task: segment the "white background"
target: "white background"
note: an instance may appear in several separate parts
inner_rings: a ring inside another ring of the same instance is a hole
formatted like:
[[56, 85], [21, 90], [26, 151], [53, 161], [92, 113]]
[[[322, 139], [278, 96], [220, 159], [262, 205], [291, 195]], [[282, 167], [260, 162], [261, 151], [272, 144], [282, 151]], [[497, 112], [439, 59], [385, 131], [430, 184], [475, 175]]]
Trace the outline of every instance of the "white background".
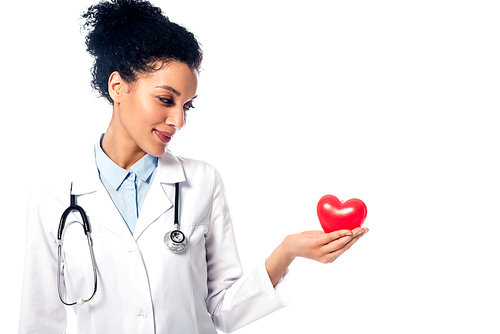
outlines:
[[[170, 145], [177, 155], [205, 160], [217, 167], [225, 180], [243, 265], [247, 272], [264, 260], [287, 234], [320, 228], [315, 210], [318, 199], [329, 192], [345, 200], [356, 196], [367, 203], [369, 233], [331, 266], [298, 259], [290, 268], [294, 294], [292, 305], [252, 324], [236, 333], [499, 333], [500, 272], [499, 267], [499, 171], [500, 6], [497, 1], [360, 1], [155, 1], [172, 20], [182, 24], [199, 36], [205, 56], [195, 109], [190, 112], [187, 125]], [[25, 208], [32, 182], [94, 144], [108, 124], [112, 108], [102, 99], [97, 99], [89, 86], [91, 59], [87, 56], [77, 17], [94, 1], [32, 0], [3, 3], [0, 24], [2, 77], [1, 100], [1, 168], [3, 199], [0, 205], [2, 231], [1, 254], [2, 263], [0, 315], [3, 333], [17, 332], [25, 243]]]

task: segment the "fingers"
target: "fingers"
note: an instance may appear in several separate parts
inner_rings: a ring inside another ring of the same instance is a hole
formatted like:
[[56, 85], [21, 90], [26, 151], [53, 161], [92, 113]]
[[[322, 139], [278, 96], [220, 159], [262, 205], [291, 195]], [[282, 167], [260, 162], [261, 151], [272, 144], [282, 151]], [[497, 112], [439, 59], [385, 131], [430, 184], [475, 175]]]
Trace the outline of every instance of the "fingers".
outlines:
[[362, 236], [369, 230], [361, 227], [353, 230], [340, 230], [329, 233], [325, 233], [322, 231], [309, 231], [287, 236], [284, 241], [289, 253], [296, 257], [301, 257], [310, 259], [325, 263], [332, 262], [346, 251]]
[[[367, 228], [358, 228], [349, 233], [346, 230], [342, 231], [337, 231], [338, 233], [334, 236], [330, 236], [333, 238], [336, 236], [340, 235], [340, 237], [322, 246], [322, 253], [324, 254], [319, 262], [330, 263], [337, 259], [341, 255], [349, 249], [365, 234], [369, 231]], [[337, 232], [333, 232], [329, 234], [333, 234]]]
[[341, 237], [321, 246], [321, 252], [324, 254], [329, 254], [338, 251], [342, 249], [350, 242], [354, 239], [358, 239], [360, 237], [358, 236], [354, 236], [351, 234], [347, 234]]
[[326, 234], [321, 238], [318, 241], [323, 243], [323, 245], [326, 245], [339, 239], [346, 237], [351, 237], [351, 238], [365, 233], [369, 230], [364, 228], [359, 227], [351, 231], [346, 229], [336, 231]]
[[338, 230], [340, 231], [335, 231], [324, 235], [317, 240], [322, 244], [320, 245], [326, 245], [344, 237], [351, 237], [353, 236], [353, 232], [349, 230]]

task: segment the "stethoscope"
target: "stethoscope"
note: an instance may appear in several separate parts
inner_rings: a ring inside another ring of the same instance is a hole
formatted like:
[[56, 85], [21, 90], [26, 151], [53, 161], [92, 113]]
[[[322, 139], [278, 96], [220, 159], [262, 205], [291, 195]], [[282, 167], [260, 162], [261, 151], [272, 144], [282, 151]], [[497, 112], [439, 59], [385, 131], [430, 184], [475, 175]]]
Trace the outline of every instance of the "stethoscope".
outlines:
[[[76, 204], [76, 196], [72, 194], [70, 190], [70, 205], [63, 213], [61, 217], [57, 236], [58, 250], [57, 284], [59, 299], [65, 306], [81, 305], [93, 299], [97, 291], [97, 268], [93, 248], [93, 244], [91, 236], [91, 230], [88, 218], [83, 208]], [[70, 303], [66, 302], [62, 297], [60, 280], [61, 278], [61, 265], [63, 238], [62, 238], [64, 229], [68, 215], [73, 211], [77, 211], [81, 215], [83, 229], [86, 236], [89, 248], [93, 270], [93, 277], [94, 283], [93, 292], [88, 299], [81, 298], [74, 302]], [[180, 196], [179, 183], [175, 183], [174, 218], [174, 230], [167, 232], [163, 239], [166, 247], [175, 253], [182, 253], [187, 247], [187, 239], [183, 232], [179, 228], [179, 198]]]

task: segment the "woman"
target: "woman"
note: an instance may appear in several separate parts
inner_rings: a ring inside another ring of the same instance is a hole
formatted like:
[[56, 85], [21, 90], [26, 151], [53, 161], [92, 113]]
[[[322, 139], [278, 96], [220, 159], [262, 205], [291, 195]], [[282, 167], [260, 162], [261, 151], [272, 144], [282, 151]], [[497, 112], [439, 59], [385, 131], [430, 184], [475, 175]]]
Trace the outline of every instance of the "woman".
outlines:
[[[29, 204], [27, 228], [28, 233], [20, 333], [63, 333], [66, 327], [66, 309], [63, 303], [80, 302], [74, 306], [80, 333], [216, 333], [216, 328], [226, 332], [231, 332], [286, 305], [288, 301], [286, 276], [288, 267], [296, 257], [304, 257], [324, 263], [332, 262], [347, 250], [368, 230], [364, 228], [326, 233], [314, 231], [287, 236], [265, 262], [246, 275], [242, 273], [221, 178], [215, 169], [204, 162], [178, 157], [167, 150], [168, 143], [185, 124], [187, 110], [194, 107], [202, 52], [194, 36], [184, 28], [171, 22], [155, 7], [148, 2], [137, 0], [115, 0], [94, 5], [83, 15], [88, 32], [86, 40], [88, 52], [95, 58], [92, 86], [113, 105], [113, 114], [108, 129], [95, 146], [72, 170], [48, 177], [34, 188]], [[58, 271], [58, 232], [60, 215], [70, 204], [70, 197], [86, 211], [92, 232], [92, 244], [97, 270], [97, 290], [91, 301], [86, 301], [94, 292], [94, 276], [89, 247], [77, 221], [82, 221], [75, 211], [69, 214], [62, 237], [61, 265]], [[174, 223], [178, 215], [181, 238], [187, 240], [187, 246], [179, 253], [172, 251], [168, 232], [178, 228]]]

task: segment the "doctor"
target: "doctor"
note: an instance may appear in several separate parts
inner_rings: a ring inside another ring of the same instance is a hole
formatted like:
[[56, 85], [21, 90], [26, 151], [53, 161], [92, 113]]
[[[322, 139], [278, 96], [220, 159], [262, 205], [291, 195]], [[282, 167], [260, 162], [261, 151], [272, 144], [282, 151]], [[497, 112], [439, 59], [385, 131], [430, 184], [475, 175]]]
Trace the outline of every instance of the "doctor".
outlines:
[[[182, 27], [169, 21], [159, 10], [148, 2], [137, 0], [114, 0], [93, 6], [84, 14], [88, 51], [95, 58], [92, 86], [114, 106], [109, 128], [97, 143], [72, 169], [49, 176], [34, 187], [29, 203], [27, 223], [27, 245], [20, 326], [20, 333], [64, 333], [66, 326], [66, 308], [59, 299], [57, 282], [58, 264], [58, 230], [61, 214], [70, 204], [70, 193], [85, 211], [90, 222], [97, 273], [97, 290], [93, 299], [72, 309], [78, 316], [78, 333], [190, 333], [217, 333], [216, 328], [226, 332], [231, 332], [288, 304], [287, 268], [296, 257], [304, 257], [324, 263], [332, 262], [347, 250], [368, 230], [361, 228], [330, 233], [314, 231], [287, 236], [266, 261], [244, 276], [240, 264], [222, 180], [214, 168], [204, 162], [178, 157], [167, 150], [168, 144], [185, 124], [187, 110], [194, 107], [197, 91], [198, 73], [202, 58], [200, 46], [192, 34]], [[78, 215], [70, 213], [64, 231], [60, 275], [62, 299], [70, 302], [90, 296], [95, 288], [89, 248]], [[178, 226], [189, 242], [182, 253], [173, 253], [164, 243], [165, 234], [174, 229], [175, 183], [179, 183]]]

